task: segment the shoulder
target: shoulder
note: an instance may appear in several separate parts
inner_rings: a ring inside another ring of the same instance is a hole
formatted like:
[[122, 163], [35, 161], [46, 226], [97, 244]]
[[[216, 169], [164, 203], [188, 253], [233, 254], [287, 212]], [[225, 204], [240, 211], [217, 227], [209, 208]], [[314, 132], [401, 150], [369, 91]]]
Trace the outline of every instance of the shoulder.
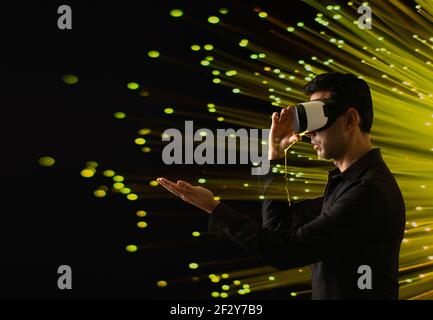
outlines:
[[369, 169], [363, 177], [361, 182], [365, 188], [371, 189], [370, 193], [375, 193], [379, 195], [389, 203], [394, 201], [402, 201], [403, 199], [399, 186], [393, 174], [388, 167], [384, 162], [380, 162], [375, 166]]

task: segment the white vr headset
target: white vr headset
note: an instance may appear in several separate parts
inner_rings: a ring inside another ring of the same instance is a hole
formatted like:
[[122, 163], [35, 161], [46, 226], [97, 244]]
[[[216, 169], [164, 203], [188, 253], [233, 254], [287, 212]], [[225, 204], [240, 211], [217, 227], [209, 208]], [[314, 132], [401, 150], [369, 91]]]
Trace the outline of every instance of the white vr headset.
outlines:
[[292, 115], [292, 127], [295, 134], [300, 134], [311, 131], [319, 131], [324, 130], [332, 125], [338, 117], [340, 115], [347, 109], [343, 108], [330, 99], [318, 99], [302, 103], [300, 103], [290, 108]]

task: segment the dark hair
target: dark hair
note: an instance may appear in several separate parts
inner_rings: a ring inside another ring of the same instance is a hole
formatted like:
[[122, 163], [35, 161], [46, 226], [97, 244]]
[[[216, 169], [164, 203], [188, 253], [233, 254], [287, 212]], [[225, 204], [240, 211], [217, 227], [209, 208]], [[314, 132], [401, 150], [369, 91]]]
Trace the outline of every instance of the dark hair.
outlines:
[[321, 91], [331, 91], [331, 99], [344, 107], [354, 107], [358, 112], [361, 118], [360, 128], [362, 132], [370, 132], [373, 119], [373, 110], [371, 94], [368, 84], [364, 80], [359, 78], [352, 74], [345, 74], [338, 72], [333, 72], [329, 73], [323, 73], [317, 76], [311, 81], [304, 86], [303, 90], [306, 95], [311, 96], [314, 92]]

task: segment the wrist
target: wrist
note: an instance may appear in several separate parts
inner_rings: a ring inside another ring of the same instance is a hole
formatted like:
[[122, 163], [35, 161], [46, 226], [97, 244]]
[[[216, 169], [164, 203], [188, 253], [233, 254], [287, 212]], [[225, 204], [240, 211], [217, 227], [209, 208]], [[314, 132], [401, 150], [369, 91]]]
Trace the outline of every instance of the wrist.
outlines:
[[220, 202], [221, 201], [215, 200], [214, 200], [210, 206], [208, 210], [206, 210], [209, 214], [213, 214], [212, 213]]

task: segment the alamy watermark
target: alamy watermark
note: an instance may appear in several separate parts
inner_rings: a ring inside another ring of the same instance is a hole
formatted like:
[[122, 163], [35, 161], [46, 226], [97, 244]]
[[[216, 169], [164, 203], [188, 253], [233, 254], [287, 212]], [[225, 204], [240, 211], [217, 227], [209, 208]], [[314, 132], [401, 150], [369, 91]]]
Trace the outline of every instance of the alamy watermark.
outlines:
[[58, 28], [61, 30], [70, 29], [68, 30], [72, 29], [72, 10], [70, 6], [68, 5], [62, 5], [58, 7], [57, 12], [58, 14], [62, 14], [58, 17], [57, 24]]
[[358, 14], [362, 14], [358, 19], [358, 27], [361, 29], [372, 29], [372, 11], [370, 7], [368, 6], [363, 5], [357, 8], [357, 10]]
[[[57, 25], [60, 30], [72, 30], [72, 10], [71, 6], [67, 5], [60, 5], [57, 10], [57, 13], [60, 14], [57, 21]], [[358, 19], [358, 27], [361, 29], [372, 29], [372, 11], [370, 7], [366, 5], [362, 5], [358, 7], [357, 12], [362, 15]]]
[[[162, 152], [162, 159], [164, 163], [168, 165], [175, 164], [237, 164], [246, 164], [251, 163], [256, 166], [251, 169], [251, 175], [264, 175], [269, 172], [270, 164], [268, 157], [268, 145], [269, 129], [248, 129], [242, 128], [235, 131], [234, 129], [216, 129], [216, 137], [211, 130], [204, 128], [199, 129], [194, 132], [193, 121], [185, 121], [185, 126], [184, 137], [179, 129], [172, 128], [165, 130], [162, 135], [162, 141], [171, 141], [164, 148]], [[194, 142], [202, 142], [195, 147]], [[236, 145], [239, 138], [239, 151]], [[239, 163], [237, 160], [238, 150], [239, 152]]]
[[371, 290], [372, 288], [372, 271], [370, 266], [368, 265], [360, 265], [358, 268], [357, 273], [362, 275], [358, 278], [357, 286], [358, 285], [359, 290], [366, 290], [364, 289]]
[[68, 265], [60, 265], [57, 270], [57, 272], [60, 276], [58, 278], [57, 285], [60, 290], [65, 290], [65, 289], [69, 290], [72, 289], [72, 270], [70, 266]]

